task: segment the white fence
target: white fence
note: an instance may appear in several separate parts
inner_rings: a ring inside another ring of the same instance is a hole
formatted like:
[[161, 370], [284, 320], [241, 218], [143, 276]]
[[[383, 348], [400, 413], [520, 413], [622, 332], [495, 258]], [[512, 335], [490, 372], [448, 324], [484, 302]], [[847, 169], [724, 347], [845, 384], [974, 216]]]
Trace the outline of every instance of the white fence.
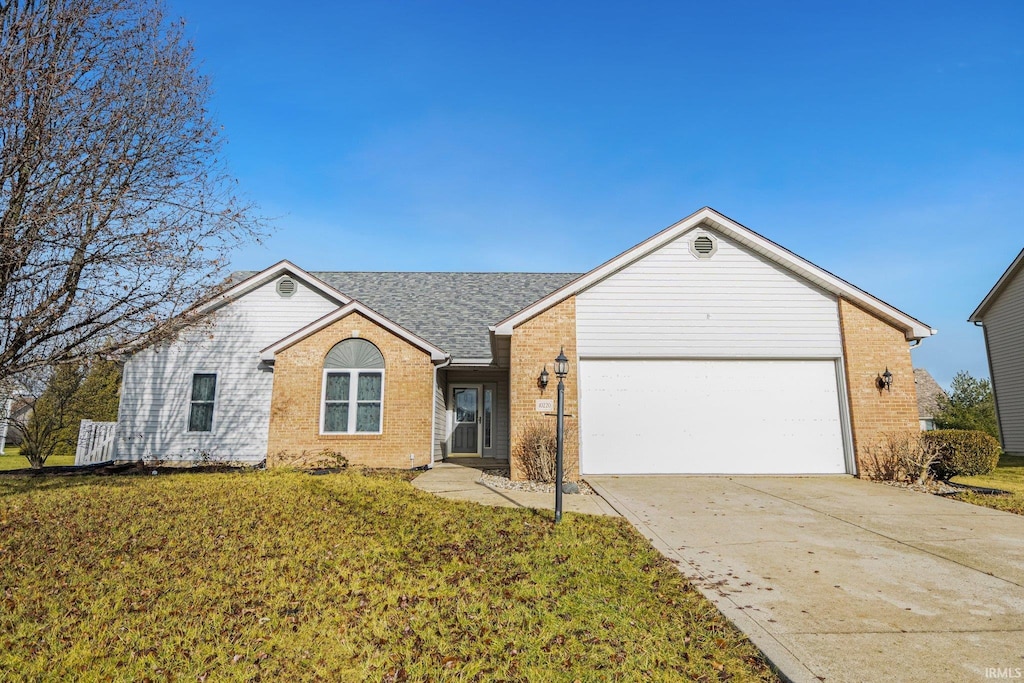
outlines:
[[81, 420], [75, 459], [75, 465], [82, 465], [113, 461], [114, 457], [115, 437], [117, 422], [96, 422], [89, 420]]

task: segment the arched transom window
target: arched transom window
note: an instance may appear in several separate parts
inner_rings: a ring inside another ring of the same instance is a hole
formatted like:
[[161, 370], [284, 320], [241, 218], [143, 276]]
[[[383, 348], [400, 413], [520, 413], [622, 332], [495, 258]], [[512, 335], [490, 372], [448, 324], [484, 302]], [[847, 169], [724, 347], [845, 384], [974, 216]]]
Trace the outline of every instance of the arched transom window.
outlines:
[[372, 343], [363, 339], [353, 338], [342, 341], [334, 346], [325, 358], [321, 418], [321, 433], [328, 434], [355, 433], [382, 433], [384, 359], [379, 349]]

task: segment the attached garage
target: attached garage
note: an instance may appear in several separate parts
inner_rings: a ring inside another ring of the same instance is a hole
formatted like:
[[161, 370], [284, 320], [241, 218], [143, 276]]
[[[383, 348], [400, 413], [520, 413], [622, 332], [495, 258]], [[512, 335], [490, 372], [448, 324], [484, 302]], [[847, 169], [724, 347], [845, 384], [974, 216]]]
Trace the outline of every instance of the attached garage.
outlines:
[[579, 358], [580, 465], [582, 474], [700, 473], [713, 474], [828, 474], [854, 471], [847, 463], [844, 391], [840, 391], [842, 341], [836, 297], [746, 246], [700, 226], [609, 275], [577, 295], [577, 351]]
[[[517, 430], [531, 427], [539, 413], [550, 412], [551, 392], [538, 377], [561, 349], [570, 360], [565, 397], [570, 426], [578, 428], [566, 443], [566, 470], [570, 476], [593, 474], [863, 474], [873, 466], [868, 449], [887, 433], [918, 428], [909, 343], [935, 334], [928, 326], [707, 207], [574, 280], [494, 326], [493, 348], [501, 364], [503, 348], [510, 363], [510, 414], [513, 476], [525, 475], [516, 462]], [[879, 390], [878, 379], [890, 369], [893, 385]]]
[[836, 360], [583, 360], [580, 364], [580, 408], [581, 470], [583, 474], [699, 473], [706, 474], [774, 474], [841, 473], [847, 472]]

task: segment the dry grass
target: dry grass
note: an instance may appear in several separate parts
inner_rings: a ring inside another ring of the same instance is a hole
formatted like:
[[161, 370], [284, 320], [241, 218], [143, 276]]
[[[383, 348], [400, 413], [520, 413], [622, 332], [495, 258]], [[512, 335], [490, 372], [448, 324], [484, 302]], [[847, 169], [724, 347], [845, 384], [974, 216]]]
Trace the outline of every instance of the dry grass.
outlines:
[[354, 472], [317, 476], [294, 472], [263, 472], [116, 477], [0, 478], [0, 670], [31, 680], [482, 680], [776, 680], [757, 651], [623, 520], [571, 515], [557, 528], [541, 513], [440, 500], [414, 490], [402, 477]]
[[970, 477], [958, 477], [953, 479], [953, 483], [960, 483], [975, 486], [999, 489], [1009, 491], [1011, 495], [1007, 496], [996, 496], [967, 493], [957, 495], [958, 499], [971, 503], [1024, 515], [1024, 457], [1002, 455], [996, 469], [989, 474]]

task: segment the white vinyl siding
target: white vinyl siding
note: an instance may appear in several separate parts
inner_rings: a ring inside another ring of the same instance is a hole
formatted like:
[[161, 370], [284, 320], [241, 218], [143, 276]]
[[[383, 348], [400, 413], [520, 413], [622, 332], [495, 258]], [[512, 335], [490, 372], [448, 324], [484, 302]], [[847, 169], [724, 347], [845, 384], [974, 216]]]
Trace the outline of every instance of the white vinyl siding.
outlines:
[[[205, 457], [253, 462], [266, 459], [273, 369], [259, 360], [259, 351], [337, 308], [335, 304], [296, 279], [297, 291], [285, 299], [278, 294], [273, 280], [216, 311], [208, 321], [181, 334], [176, 341], [145, 349], [129, 359], [125, 366], [120, 405], [116, 456], [118, 460], [196, 460]], [[214, 371], [218, 374], [213, 432], [187, 432], [186, 427], [190, 407], [192, 374]]]
[[841, 473], [846, 472], [839, 390], [835, 360], [583, 360], [580, 364], [580, 399], [581, 473], [588, 474], [806, 474]]
[[[696, 228], [580, 293], [576, 302], [578, 354], [582, 357], [816, 358], [838, 358], [841, 354], [840, 326], [836, 299], [773, 263], [714, 232]], [[717, 241], [717, 251], [709, 258], [697, 258], [690, 252], [689, 241], [705, 233]]]
[[1024, 456], [1024, 341], [1024, 270], [1020, 270], [993, 302], [983, 316], [983, 320], [1003, 446], [1008, 453]]
[[446, 405], [447, 385], [444, 371], [440, 369], [437, 373], [437, 382], [434, 388], [434, 403], [433, 454], [436, 461], [442, 460], [447, 454], [446, 444], [447, 440], [447, 416]]

